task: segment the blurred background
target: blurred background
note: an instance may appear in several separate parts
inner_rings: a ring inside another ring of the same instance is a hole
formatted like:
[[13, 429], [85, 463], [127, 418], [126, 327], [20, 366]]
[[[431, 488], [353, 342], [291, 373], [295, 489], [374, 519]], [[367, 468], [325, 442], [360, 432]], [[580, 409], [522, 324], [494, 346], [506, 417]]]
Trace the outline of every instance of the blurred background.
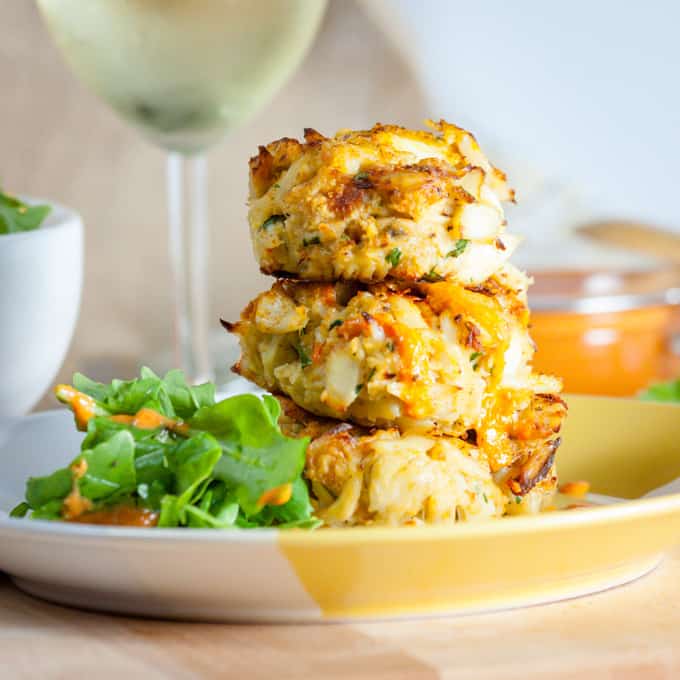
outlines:
[[[209, 153], [211, 319], [235, 319], [245, 303], [268, 284], [258, 272], [251, 253], [246, 219], [247, 161], [260, 145], [283, 136], [300, 137], [305, 126], [330, 134], [340, 127], [366, 128], [379, 121], [419, 127], [425, 117], [446, 118], [474, 131], [484, 150], [518, 188], [519, 205], [509, 211], [510, 229], [527, 239], [515, 260], [538, 278], [542, 272], [569, 271], [568, 281], [547, 277], [536, 295], [536, 312], [549, 315], [543, 334], [567, 327], [564, 315], [572, 315], [571, 337], [558, 336], [553, 353], [564, 354], [579, 341], [591, 360], [601, 363], [606, 356], [614, 373], [644, 371], [621, 391], [631, 392], [640, 380], [669, 374], [673, 321], [664, 313], [650, 334], [650, 319], [628, 314], [624, 323], [610, 314], [666, 307], [677, 287], [671, 265], [675, 252], [653, 245], [680, 227], [677, 153], [680, 149], [680, 96], [676, 88], [680, 49], [675, 33], [680, 17], [680, 6], [670, 0], [651, 0], [643, 5], [610, 1], [557, 3], [491, 0], [476, 5], [442, 0], [331, 0], [313, 45], [298, 70], [265, 109]], [[2, 85], [0, 182], [8, 190], [52, 199], [78, 209], [86, 224], [85, 281], [80, 317], [73, 344], [59, 377], [68, 378], [75, 368], [101, 379], [133, 373], [140, 358], [154, 357], [168, 348], [173, 332], [164, 176], [164, 154], [98, 100], [66, 67], [32, 1], [3, 0], [0, 81]], [[600, 241], [574, 237], [575, 227], [590, 225]], [[626, 333], [643, 344], [619, 343]], [[648, 227], [665, 230], [645, 237]], [[616, 344], [618, 355], [602, 354]], [[613, 308], [602, 300], [619, 297]], [[646, 276], [664, 273], [663, 282]]]

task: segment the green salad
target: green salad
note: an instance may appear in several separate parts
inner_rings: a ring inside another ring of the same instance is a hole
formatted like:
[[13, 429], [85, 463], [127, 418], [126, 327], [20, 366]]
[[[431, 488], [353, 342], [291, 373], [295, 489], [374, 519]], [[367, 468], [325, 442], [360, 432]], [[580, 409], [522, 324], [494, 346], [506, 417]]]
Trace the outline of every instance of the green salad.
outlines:
[[40, 226], [51, 210], [50, 206], [46, 205], [28, 205], [17, 198], [5, 193], [0, 189], [0, 235], [10, 234], [27, 231], [35, 230]]
[[302, 476], [308, 439], [285, 438], [277, 425], [281, 407], [274, 397], [244, 394], [216, 402], [214, 384], [188, 386], [181, 371], [170, 371], [162, 378], [144, 367], [139, 379], [101, 384], [77, 373], [72, 384], [56, 387], [57, 398], [72, 409], [77, 428], [86, 432], [81, 449], [70, 465], [45, 476], [28, 479], [25, 500], [12, 511], [12, 517], [165, 527], [225, 528], [286, 527], [314, 528], [322, 522], [313, 517], [307, 486]]
[[639, 398], [646, 401], [667, 402], [680, 402], [680, 379], [666, 382], [655, 383], [650, 386], [639, 394]]

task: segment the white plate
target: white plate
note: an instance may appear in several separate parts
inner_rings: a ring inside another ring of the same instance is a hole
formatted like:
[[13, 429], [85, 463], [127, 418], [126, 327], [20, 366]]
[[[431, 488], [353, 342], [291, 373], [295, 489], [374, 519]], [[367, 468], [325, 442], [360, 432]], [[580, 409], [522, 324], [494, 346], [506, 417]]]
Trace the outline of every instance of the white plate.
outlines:
[[626, 582], [647, 572], [657, 564], [664, 551], [680, 540], [680, 494], [638, 500], [648, 491], [680, 475], [680, 409], [673, 406], [581, 397], [569, 399], [570, 412], [559, 463], [564, 478], [590, 478], [596, 492], [633, 499], [607, 507], [432, 528], [365, 528], [316, 531], [147, 529], [89, 526], [8, 518], [6, 513], [23, 497], [26, 477], [48, 473], [74, 459], [81, 439], [67, 411], [57, 411], [0, 421], [0, 565], [23, 590], [52, 601], [81, 607], [150, 616], [214, 620], [297, 621], [464, 613], [540, 603], [589, 593]]
[[159, 616], [205, 619], [248, 619], [269, 620], [273, 618], [298, 619], [319, 611], [277, 548], [276, 532], [271, 530], [245, 531], [147, 530], [88, 526], [38, 521], [11, 520], [6, 513], [22, 499], [27, 477], [46, 474], [69, 463], [77, 454], [83, 435], [76, 431], [70, 411], [60, 410], [0, 421], [0, 463], [3, 473], [0, 483], [0, 569], [7, 571], [21, 589], [49, 600], [81, 607]]

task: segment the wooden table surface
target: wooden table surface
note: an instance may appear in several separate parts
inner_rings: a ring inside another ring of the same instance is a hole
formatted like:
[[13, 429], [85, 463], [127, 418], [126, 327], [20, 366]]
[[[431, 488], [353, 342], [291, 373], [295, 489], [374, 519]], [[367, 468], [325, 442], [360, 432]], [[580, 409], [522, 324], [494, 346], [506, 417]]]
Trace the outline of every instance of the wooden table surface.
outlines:
[[591, 680], [680, 679], [680, 548], [649, 575], [629, 585], [586, 598], [527, 609], [458, 618], [358, 624], [294, 625], [227, 625], [156, 621], [94, 614], [43, 603], [19, 592], [6, 577], [0, 575], [0, 678], [74, 678], [156, 679], [221, 677], [248, 680], [302, 678], [384, 679], [417, 678], [470, 678], [476, 680], [531, 680], [535, 678]]

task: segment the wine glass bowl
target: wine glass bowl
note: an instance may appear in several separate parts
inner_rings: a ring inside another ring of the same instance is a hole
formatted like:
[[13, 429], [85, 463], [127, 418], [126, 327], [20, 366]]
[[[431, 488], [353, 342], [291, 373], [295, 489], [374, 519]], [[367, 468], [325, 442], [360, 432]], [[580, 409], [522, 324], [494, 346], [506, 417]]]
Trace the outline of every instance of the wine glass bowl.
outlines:
[[196, 382], [211, 379], [215, 373], [208, 345], [209, 307], [207, 280], [208, 240], [205, 151], [264, 107], [298, 66], [316, 34], [327, 0], [73, 0], [37, 0], [49, 29], [66, 60], [78, 77], [127, 121], [142, 131], [152, 142], [169, 152], [167, 168], [169, 247], [175, 302], [176, 363]]
[[315, 34], [325, 6], [324, 0], [268, 0], [264, 3], [245, 0], [92, 0], [37, 0], [50, 30], [67, 61], [77, 76], [124, 118], [140, 128], [158, 145], [168, 150], [186, 154], [199, 152], [213, 145], [229, 130], [241, 125], [268, 101], [300, 62]]

